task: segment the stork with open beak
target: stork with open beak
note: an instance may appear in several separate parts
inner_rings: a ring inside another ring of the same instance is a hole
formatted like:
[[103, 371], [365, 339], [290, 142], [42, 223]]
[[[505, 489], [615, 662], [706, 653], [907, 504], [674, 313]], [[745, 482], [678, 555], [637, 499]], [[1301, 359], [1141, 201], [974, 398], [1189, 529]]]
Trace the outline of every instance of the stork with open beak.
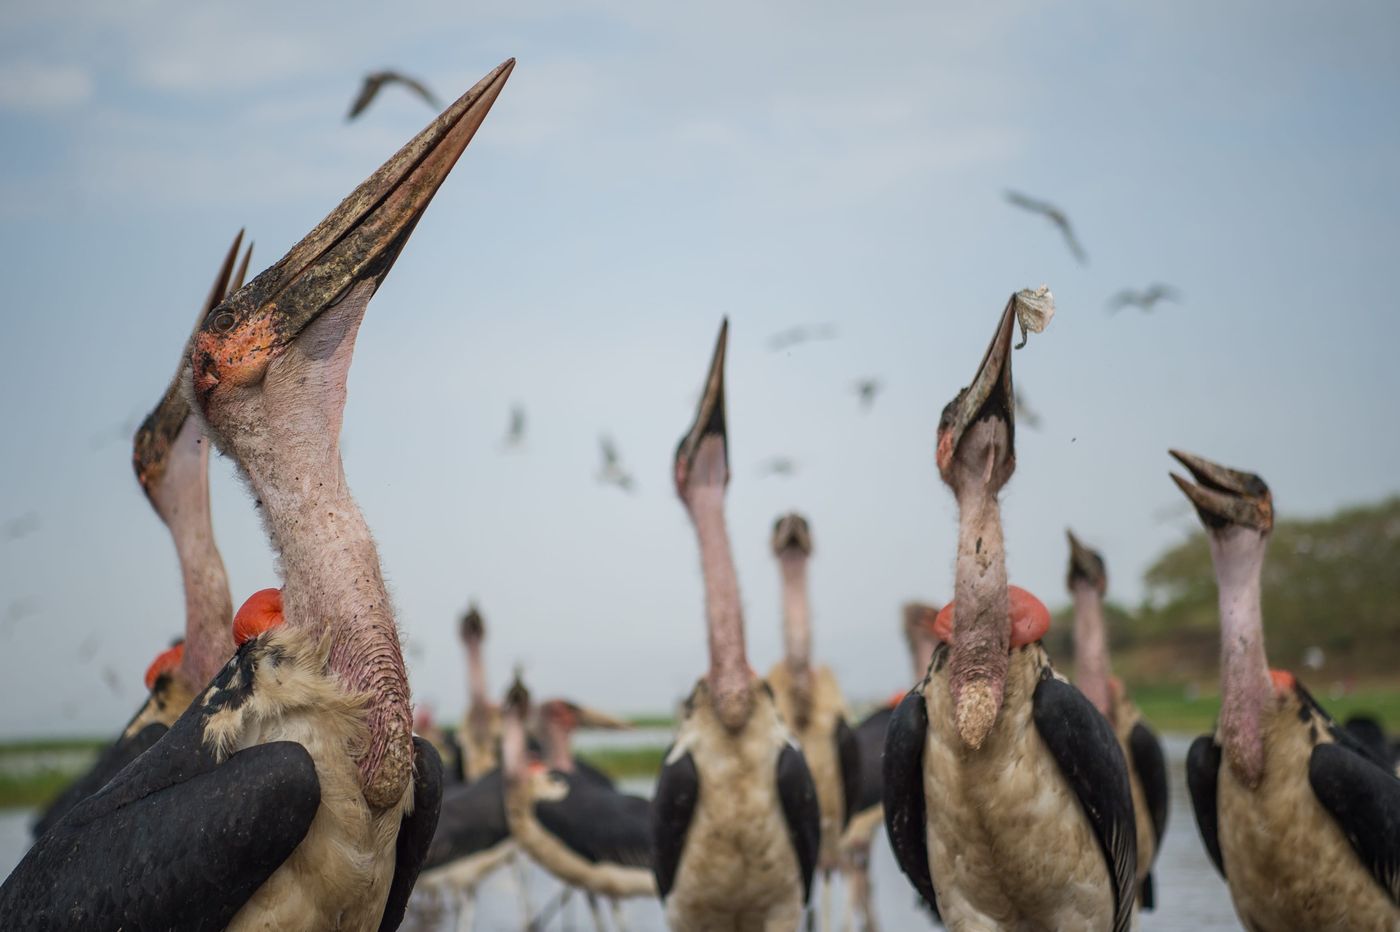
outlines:
[[486, 629], [483, 616], [476, 604], [472, 603], [461, 619], [459, 633], [467, 658], [468, 707], [456, 735], [456, 741], [460, 750], [462, 778], [469, 783], [498, 767], [501, 730], [501, 709], [490, 697], [484, 658], [484, 644]]
[[936, 625], [941, 642], [924, 679], [901, 702], [891, 719], [884, 756], [885, 816], [891, 842], [901, 868], [950, 929], [1039, 928], [1125, 930], [1133, 918], [1137, 845], [1126, 763], [1110, 726], [1086, 698], [1055, 673], [1040, 640], [1049, 627], [1049, 612], [1031, 593], [1008, 585], [998, 494], [1014, 470], [1014, 399], [1010, 357], [1019, 293], [1008, 302], [972, 383], [945, 407], [938, 427], [937, 466], [957, 499], [959, 518], [954, 600], [940, 612]]
[[[159, 403], [141, 424], [134, 438], [133, 463], [138, 480], [150, 504], [170, 532], [179, 562], [185, 598], [185, 634], [180, 643], [161, 653], [146, 672], [147, 698], [113, 744], [51, 804], [34, 825], [35, 838], [44, 833], [73, 807], [103, 786], [125, 766], [154, 744], [189, 706], [193, 697], [234, 653], [229, 626], [233, 608], [226, 571], [213, 535], [208, 486], [208, 443], [198, 419], [190, 417], [190, 406], [181, 388], [189, 366], [189, 342], [184, 343], [176, 375]], [[240, 230], [226, 254], [197, 318], [200, 322], [215, 305], [242, 286], [252, 249], [251, 243], [235, 271], [243, 235]]]
[[1146, 723], [1136, 705], [1129, 698], [1121, 680], [1112, 675], [1103, 606], [1107, 585], [1106, 564], [1101, 554], [1079, 541], [1072, 532], [1067, 531], [1070, 553], [1067, 584], [1073, 600], [1074, 618], [1075, 684], [1112, 725], [1127, 762], [1136, 820], [1138, 895], [1140, 909], [1155, 909], [1155, 887], [1151, 868], [1160, 849], [1168, 814], [1169, 794], [1165, 754], [1159, 738]]
[[768, 680], [780, 714], [797, 740], [815, 784], [821, 815], [821, 841], [818, 868], [823, 880], [822, 925], [829, 930], [831, 874], [840, 864], [840, 838], [856, 807], [860, 793], [860, 749], [848, 721], [849, 711], [834, 673], [828, 665], [813, 665], [810, 601], [808, 587], [808, 566], [814, 548], [810, 526], [804, 516], [794, 512], [778, 517], [769, 541], [781, 574], [784, 657], [769, 671]]
[[[841, 840], [843, 871], [850, 885], [849, 910], [857, 915], [861, 932], [877, 932], [879, 925], [875, 909], [869, 865], [874, 837], [884, 821], [883, 798], [883, 752], [890, 719], [906, 692], [902, 690], [861, 720], [854, 730], [860, 753], [860, 794], [853, 814]], [[901, 614], [901, 630], [906, 640], [913, 668], [910, 682], [919, 682], [927, 672], [938, 641], [934, 631], [938, 607], [918, 602], [904, 604]]]
[[670, 926], [677, 930], [793, 930], [801, 921], [820, 850], [820, 811], [811, 774], [778, 710], [772, 689], [754, 674], [746, 659], [743, 614], [723, 509], [729, 473], [725, 409], [724, 368], [728, 321], [722, 327], [693, 425], [679, 443], [674, 462], [675, 486], [698, 535], [704, 581], [710, 665], [687, 699], [674, 744], [668, 749], [653, 800], [656, 879]]
[[1171, 474], [1204, 523], [1218, 584], [1221, 625], [1221, 712], [1215, 734], [1198, 737], [1187, 754], [1187, 779], [1196, 820], [1210, 857], [1227, 882], [1240, 921], [1251, 930], [1400, 930], [1400, 781], [1385, 762], [1335, 722], [1289, 672], [1269, 669], [1264, 647], [1260, 581], [1273, 515], [1271, 492], [1260, 476], [1223, 467], [1195, 455], [1171, 451], [1195, 481]]
[[545, 759], [532, 758], [528, 747], [527, 724], [532, 715], [530, 695], [517, 674], [503, 705], [502, 767], [505, 777], [505, 808], [513, 839], [524, 853], [563, 884], [585, 891], [598, 929], [604, 928], [597, 906], [598, 897], [610, 900], [615, 924], [623, 926], [620, 899], [656, 896], [656, 883], [651, 867], [651, 826], [649, 801], [619, 792], [577, 772], [568, 739], [575, 727], [619, 727], [616, 719], [564, 700], [550, 700], [539, 710], [550, 738]]
[[285, 257], [212, 310], [196, 332], [192, 353], [192, 398], [211, 438], [238, 464], [261, 506], [282, 574], [283, 624], [249, 638], [160, 741], [42, 837], [0, 890], [0, 915], [28, 928], [331, 929], [359, 932], [397, 928], [435, 827], [441, 795], [441, 765], [430, 744], [412, 737], [408, 686], [395, 620], [372, 536], [346, 484], [339, 445], [348, 370], [363, 313], [427, 206], [493, 104], [514, 65], [508, 60], [460, 98], [360, 186]]

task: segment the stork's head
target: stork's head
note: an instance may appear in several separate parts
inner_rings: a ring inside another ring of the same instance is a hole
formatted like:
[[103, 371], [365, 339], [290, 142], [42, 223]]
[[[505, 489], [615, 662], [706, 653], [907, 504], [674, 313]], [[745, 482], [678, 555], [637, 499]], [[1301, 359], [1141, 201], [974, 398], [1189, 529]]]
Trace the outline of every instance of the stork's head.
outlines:
[[502, 708], [502, 767], [507, 780], [517, 781], [525, 777], [529, 769], [529, 756], [526, 731], [526, 724], [531, 708], [531, 696], [522, 679], [521, 671], [517, 666], [512, 683], [507, 691]]
[[698, 494], [723, 494], [729, 480], [724, 381], [724, 366], [727, 343], [727, 318], [721, 326], [704, 388], [692, 426], [678, 444], [674, 461], [674, 478], [677, 490], [683, 502], [690, 506]]
[[540, 716], [543, 723], [571, 732], [578, 729], [629, 730], [633, 727], [630, 723], [600, 711], [560, 698], [554, 698], [543, 703], [540, 707]]
[[182, 639], [176, 641], [172, 646], [156, 656], [145, 672], [144, 681], [148, 691], [156, 691], [158, 684], [172, 676], [183, 660], [184, 650], [184, 643]]
[[1070, 547], [1070, 559], [1066, 585], [1072, 592], [1078, 584], [1086, 584], [1092, 587], [1102, 596], [1106, 591], [1107, 583], [1106, 564], [1101, 554], [1079, 541], [1071, 531], [1067, 530], [1066, 534]]
[[994, 335], [970, 385], [962, 390], [943, 410], [937, 432], [937, 464], [942, 478], [959, 496], [966, 492], [985, 491], [994, 495], [1011, 476], [1015, 467], [1014, 441], [1015, 411], [1011, 359], [1013, 330], [1016, 322], [1014, 295], [1007, 305]]
[[1272, 496], [1267, 485], [1258, 475], [1225, 467], [1198, 456], [1171, 449], [1170, 454], [1192, 474], [1195, 484], [1173, 472], [1171, 477], [1194, 506], [1208, 533], [1216, 539], [1233, 528], [1242, 529], [1262, 537], [1270, 533], [1273, 526]]
[[459, 631], [460, 637], [464, 644], [479, 644], [484, 640], [485, 632], [484, 618], [475, 603], [471, 603], [467, 611], [461, 618]]
[[[491, 107], [514, 66], [512, 59], [494, 70], [384, 164], [279, 261], [211, 310], [195, 333], [192, 357], [194, 399], [224, 446], [235, 433], [246, 432], [252, 415], [245, 410], [265, 384], [305, 399], [305, 405], [327, 409], [324, 415], [338, 433], [344, 381], [356, 329], [369, 299], [391, 269], [422, 214]], [[295, 363], [278, 365], [290, 357]]]
[[787, 555], [806, 557], [810, 556], [813, 550], [812, 538], [809, 525], [803, 516], [794, 511], [778, 518], [774, 525], [771, 537], [771, 545], [774, 555], [780, 557]]
[[251, 595], [239, 609], [235, 615], [233, 625], [233, 635], [234, 643], [239, 646], [265, 632], [281, 625], [284, 621], [282, 591], [276, 588], [266, 588]]

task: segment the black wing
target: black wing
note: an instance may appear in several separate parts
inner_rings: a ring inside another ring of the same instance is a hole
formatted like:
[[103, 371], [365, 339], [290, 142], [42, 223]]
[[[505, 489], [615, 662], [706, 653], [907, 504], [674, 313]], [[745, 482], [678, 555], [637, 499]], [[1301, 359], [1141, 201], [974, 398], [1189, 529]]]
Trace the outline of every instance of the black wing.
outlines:
[[777, 772], [777, 789], [785, 820], [802, 875], [804, 904], [808, 901], [820, 847], [820, 808], [813, 779], [802, 754], [794, 745], [786, 744], [779, 753]]
[[561, 800], [536, 802], [535, 816], [544, 829], [581, 857], [591, 862], [642, 868], [652, 868], [651, 804], [647, 800], [622, 794], [578, 774], [566, 774], [555, 771], [554, 776], [568, 783], [568, 793]]
[[[660, 773], [651, 806], [652, 816], [653, 866], [660, 897], [664, 900], [672, 888], [700, 791], [698, 774], [693, 758], [688, 752], [676, 760], [665, 764]], [[669, 760], [672, 749], [668, 748], [665, 759]]]
[[915, 690], [906, 695], [892, 712], [884, 746], [882, 775], [884, 815], [891, 846], [901, 869], [928, 906], [938, 915], [937, 901], [928, 860], [926, 808], [923, 773], [923, 759], [928, 726], [927, 711], [921, 691]]
[[855, 813], [861, 799], [861, 780], [862, 776], [861, 749], [856, 737], [845, 718], [841, 717], [838, 721], [835, 737], [840, 765], [844, 808], [842, 824], [844, 828]]
[[585, 761], [576, 757], [573, 760], [575, 775], [585, 779], [600, 787], [615, 789], [615, 783], [607, 774]]
[[861, 777], [860, 782], [860, 797], [855, 811], [860, 812], [883, 804], [883, 754], [888, 727], [894, 711], [893, 707], [882, 707], [869, 715], [855, 727], [855, 736], [860, 748]]
[[[1160, 854], [1169, 809], [1169, 789], [1166, 762], [1159, 738], [1140, 720], [1129, 734], [1128, 747], [1132, 765], [1143, 791], [1154, 834], [1154, 858]], [[1155, 889], [1150, 871], [1144, 879], [1140, 892], [1141, 906], [1149, 910], [1155, 908]]]
[[1313, 749], [1309, 764], [1309, 781], [1318, 800], [1331, 815], [1369, 872], [1387, 893], [1393, 903], [1400, 907], [1400, 780], [1368, 758], [1338, 744], [1321, 744]]
[[1202, 735], [1193, 742], [1188, 752], [1186, 763], [1187, 783], [1197, 824], [1209, 857], [1223, 879], [1226, 875], [1218, 839], [1218, 777], [1222, 759], [1221, 748], [1210, 735]]
[[1038, 684], [1033, 696], [1033, 716], [1036, 728], [1088, 818], [1106, 862], [1115, 895], [1115, 918], [1112, 928], [1117, 932], [1128, 929], [1133, 916], [1137, 848], [1135, 818], [1126, 762], [1114, 732], [1108, 722], [1078, 689], [1049, 675]]
[[159, 740], [169, 730], [164, 724], [152, 723], [130, 738], [119, 738], [102, 752], [89, 770], [74, 781], [50, 805], [33, 826], [33, 834], [36, 839], [45, 833], [74, 807], [107, 784], [116, 774]]
[[415, 761], [413, 811], [402, 818], [396, 845], [395, 871], [379, 928], [381, 932], [395, 932], [402, 922], [408, 900], [425, 860], [438, 823], [443, 793], [443, 769], [440, 757], [433, 744], [416, 735], [413, 740]]
[[423, 868], [434, 868], [464, 857], [491, 849], [508, 839], [510, 835], [504, 804], [502, 772], [498, 768], [488, 772], [470, 784], [456, 784], [444, 790], [438, 822]]

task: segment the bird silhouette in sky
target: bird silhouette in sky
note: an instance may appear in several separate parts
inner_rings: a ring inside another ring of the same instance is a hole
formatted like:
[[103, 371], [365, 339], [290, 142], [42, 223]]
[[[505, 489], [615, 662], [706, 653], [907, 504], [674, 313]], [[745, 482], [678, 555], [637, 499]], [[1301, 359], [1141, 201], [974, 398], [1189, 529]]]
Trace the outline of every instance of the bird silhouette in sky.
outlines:
[[346, 120], [353, 120], [365, 111], [386, 84], [398, 83], [419, 97], [435, 110], [442, 109], [439, 101], [424, 84], [417, 80], [392, 70], [373, 72], [365, 76], [361, 89], [352, 104]]
[[759, 477], [776, 476], [789, 477], [795, 474], [797, 470], [797, 464], [792, 458], [785, 456], [773, 456], [760, 465]]
[[508, 449], [517, 449], [523, 446], [526, 430], [526, 413], [523, 406], [517, 404], [512, 406], [506, 435], [503, 442], [504, 447]]
[[882, 382], [876, 378], [864, 378], [856, 381], [853, 386], [853, 390], [856, 394], [863, 409], [868, 410], [873, 407], [876, 398], [883, 388]]
[[1160, 301], [1167, 301], [1180, 304], [1180, 293], [1172, 286], [1161, 283], [1153, 283], [1141, 291], [1122, 289], [1108, 301], [1108, 313], [1115, 313], [1129, 306], [1136, 306], [1144, 312], [1151, 312]]
[[768, 341], [770, 351], [778, 352], [810, 341], [835, 339], [836, 333], [835, 327], [829, 323], [818, 325], [798, 325], [779, 332], [771, 336]]
[[1005, 195], [1007, 201], [1012, 205], [1047, 218], [1060, 230], [1071, 253], [1080, 264], [1087, 264], [1087, 255], [1076, 237], [1065, 212], [1053, 204], [1013, 191], [1007, 191]]
[[600, 450], [602, 458], [602, 463], [597, 478], [600, 483], [615, 485], [624, 491], [630, 493], [634, 490], [635, 483], [634, 478], [622, 465], [620, 455], [612, 439], [604, 434], [600, 439]]

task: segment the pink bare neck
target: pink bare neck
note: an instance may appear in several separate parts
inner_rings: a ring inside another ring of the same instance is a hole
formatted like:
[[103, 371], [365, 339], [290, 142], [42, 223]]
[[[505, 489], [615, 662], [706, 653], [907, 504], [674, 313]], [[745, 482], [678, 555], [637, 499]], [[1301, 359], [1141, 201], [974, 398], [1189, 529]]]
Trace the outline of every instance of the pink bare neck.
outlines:
[[470, 637], [464, 640], [467, 657], [467, 677], [469, 689], [469, 709], [484, 709], [490, 706], [489, 691], [484, 662], [484, 655], [482, 639], [475, 637]]
[[168, 453], [164, 472], [150, 490], [155, 508], [170, 532], [180, 564], [185, 602], [185, 649], [175, 674], [192, 693], [199, 693], [234, 653], [231, 624], [233, 612], [227, 574], [212, 531], [208, 473], [209, 445], [197, 418], [188, 416]]
[[1226, 757], [1238, 776], [1250, 786], [1258, 786], [1264, 771], [1263, 716], [1274, 692], [1264, 647], [1261, 605], [1261, 576], [1267, 539], [1256, 530], [1232, 526], [1208, 535], [1217, 579], [1221, 620], [1222, 696], [1219, 730]]
[[268, 369], [259, 392], [243, 400], [234, 429], [222, 422], [221, 433], [247, 475], [260, 504], [285, 577], [284, 610], [287, 625], [318, 636], [331, 633], [330, 668], [347, 690], [368, 696], [369, 743], [358, 761], [365, 798], [375, 809], [397, 804], [408, 784], [412, 765], [412, 728], [407, 681], [394, 616], [372, 535], [346, 484], [339, 444], [346, 384], [356, 334], [374, 287], [362, 283], [305, 329]]
[[811, 634], [808, 583], [808, 557], [799, 551], [789, 549], [783, 552], [778, 559], [782, 580], [785, 662], [794, 673], [804, 673], [809, 670], [811, 659]]
[[546, 717], [544, 728], [547, 757], [547, 765], [550, 769], [566, 773], [573, 773], [574, 763], [571, 748], [571, 738], [572, 728], [551, 715]]
[[1009, 598], [1002, 529], [996, 493], [980, 483], [971, 483], [965, 491], [955, 488], [959, 509], [959, 534], [955, 573], [955, 614], [949, 660], [949, 685], [956, 712], [957, 727], [965, 743], [976, 750], [982, 744], [1000, 712], [1009, 662], [1010, 634]]
[[1083, 580], [1073, 582], [1075, 683], [1080, 690], [1106, 718], [1112, 721], [1112, 700], [1110, 688], [1111, 671], [1101, 595], [1095, 585]]

